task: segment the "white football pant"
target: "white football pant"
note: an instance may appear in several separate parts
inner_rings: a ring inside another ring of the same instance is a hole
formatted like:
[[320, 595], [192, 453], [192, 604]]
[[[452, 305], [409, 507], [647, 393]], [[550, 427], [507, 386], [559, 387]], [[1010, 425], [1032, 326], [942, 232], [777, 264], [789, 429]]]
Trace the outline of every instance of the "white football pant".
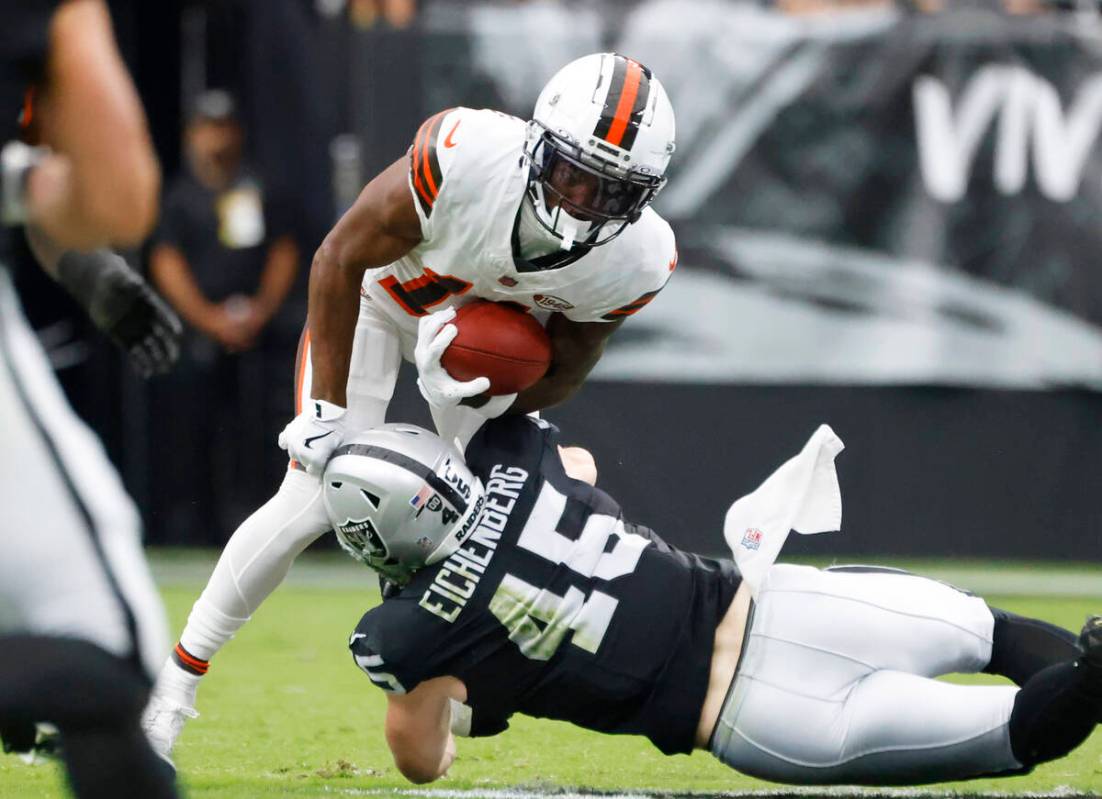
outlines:
[[0, 441], [4, 442], [5, 455], [0, 461], [0, 603], [0, 635], [16, 633], [69, 637], [87, 641], [125, 660], [135, 656], [152, 678], [164, 656], [167, 639], [164, 612], [141, 549], [139, 516], [97, 438], [71, 409], [37, 340], [25, 320], [6, 269], [0, 265]]
[[[316, 539], [331, 529], [323, 505], [320, 478], [291, 468], [276, 494], [239, 526], [227, 544], [206, 587], [193, 608], [179, 642], [192, 655], [206, 661], [226, 643], [276, 587], [282, 582], [295, 558]], [[369, 296], [361, 296], [347, 386], [346, 430], [349, 435], [384, 423], [402, 359], [412, 362], [417, 333], [417, 319], [411, 316], [392, 317]], [[458, 437], [463, 448], [485, 420], [483, 416], [465, 406], [432, 412], [440, 436], [450, 441]], [[310, 341], [307, 333], [300, 351], [296, 374], [296, 413], [311, 396]]]
[[1019, 768], [1010, 748], [1008, 724], [1018, 687], [954, 685], [931, 678], [950, 673], [980, 672], [990, 661], [994, 620], [984, 601], [933, 580], [898, 572], [823, 571], [805, 566], [775, 565], [767, 575], [754, 610], [740, 666], [712, 738], [711, 751], [721, 762], [752, 776], [785, 783], [915, 784], [958, 779]]

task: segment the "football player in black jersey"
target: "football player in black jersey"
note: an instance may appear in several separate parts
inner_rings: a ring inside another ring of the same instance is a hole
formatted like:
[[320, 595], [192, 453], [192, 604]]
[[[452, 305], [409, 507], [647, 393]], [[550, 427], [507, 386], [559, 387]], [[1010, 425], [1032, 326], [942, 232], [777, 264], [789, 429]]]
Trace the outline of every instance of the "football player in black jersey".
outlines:
[[[1089, 620], [1078, 641], [1069, 631], [989, 607], [983, 600], [942, 583], [899, 571], [858, 567], [833, 570], [774, 564], [753, 600], [733, 560], [700, 557], [669, 546], [651, 531], [627, 521], [613, 499], [592, 485], [596, 470], [584, 450], [561, 450], [554, 427], [529, 417], [505, 417], [488, 423], [471, 441], [464, 457], [432, 433], [409, 425], [386, 425], [343, 442], [326, 469], [323, 486], [329, 516], [345, 549], [395, 585], [382, 604], [366, 613], [349, 641], [355, 662], [387, 694], [386, 737], [400, 771], [413, 782], [429, 782], [445, 774], [455, 756], [455, 735], [487, 736], [505, 731], [512, 713], [564, 720], [596, 731], [645, 735], [666, 755], [704, 748], [738, 771], [782, 783], [908, 784], [1024, 773], [1037, 764], [1064, 755], [1085, 740], [1102, 717], [1102, 618]], [[932, 678], [945, 673], [981, 671], [1009, 676], [1021, 686], [955, 686]]]
[[[139, 244], [156, 218], [159, 173], [140, 103], [115, 45], [108, 9], [102, 0], [25, 0], [5, 4], [0, 36], [0, 254], [0, 436], [7, 450], [0, 466], [0, 654], [0, 733], [6, 749], [22, 751], [35, 745], [37, 722], [48, 722], [60, 729], [62, 753], [73, 792], [81, 798], [136, 797], [163, 799], [176, 796], [171, 769], [155, 755], [139, 726], [140, 716], [166, 636], [163, 609], [142, 554], [139, 517], [97, 439], [68, 406], [46, 358], [24, 318], [7, 269], [14, 266], [11, 225], [33, 226], [57, 252]], [[92, 308], [119, 310], [120, 294], [135, 297], [116, 281], [100, 282], [115, 267], [91, 255], [60, 265], [70, 288]], [[31, 148], [18, 140], [17, 110], [29, 85], [41, 86], [40, 121], [43, 148]]]

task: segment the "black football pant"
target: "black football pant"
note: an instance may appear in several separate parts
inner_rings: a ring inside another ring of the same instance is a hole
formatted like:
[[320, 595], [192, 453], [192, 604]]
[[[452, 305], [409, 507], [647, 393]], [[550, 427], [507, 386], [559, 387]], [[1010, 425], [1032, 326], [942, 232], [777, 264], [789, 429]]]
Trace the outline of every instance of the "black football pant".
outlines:
[[80, 640], [28, 635], [0, 637], [0, 733], [15, 749], [33, 741], [35, 722], [50, 722], [61, 731], [62, 753], [71, 787], [78, 799], [119, 799], [123, 797], [142, 797], [146, 799], [172, 799], [177, 796], [172, 768], [154, 754], [140, 728], [140, 719], [150, 688], [136, 663], [121, 659], [92, 644]]

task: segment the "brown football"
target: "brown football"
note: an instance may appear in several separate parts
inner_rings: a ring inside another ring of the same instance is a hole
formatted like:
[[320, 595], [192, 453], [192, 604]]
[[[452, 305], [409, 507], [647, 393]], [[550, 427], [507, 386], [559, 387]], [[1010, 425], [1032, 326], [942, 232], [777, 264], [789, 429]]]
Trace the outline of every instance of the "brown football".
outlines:
[[495, 396], [519, 392], [533, 385], [546, 373], [551, 361], [551, 346], [549, 337], [541, 324], [518, 305], [481, 300], [476, 300], [459, 308], [453, 321], [459, 332], [441, 357], [441, 364], [454, 379], [466, 381], [485, 376], [490, 380], [489, 394]]

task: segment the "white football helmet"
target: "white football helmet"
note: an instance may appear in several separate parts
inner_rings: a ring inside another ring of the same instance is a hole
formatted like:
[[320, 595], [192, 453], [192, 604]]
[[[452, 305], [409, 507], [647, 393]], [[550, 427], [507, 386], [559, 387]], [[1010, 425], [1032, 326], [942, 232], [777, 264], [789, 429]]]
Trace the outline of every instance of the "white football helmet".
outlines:
[[527, 129], [526, 151], [530, 164], [528, 191], [537, 217], [544, 228], [563, 241], [563, 249], [570, 249], [575, 241], [591, 247], [608, 242], [637, 218], [666, 182], [665, 171], [675, 147], [674, 112], [663, 86], [644, 65], [615, 52], [587, 55], [566, 65], [549, 81], [540, 94]]
[[342, 547], [352, 556], [394, 582], [405, 584], [416, 570], [446, 558], [458, 548], [474, 526], [484, 502], [483, 486], [467, 467], [459, 451], [428, 430], [407, 424], [388, 424], [351, 437], [336, 449], [323, 472], [323, 496], [329, 517]]

